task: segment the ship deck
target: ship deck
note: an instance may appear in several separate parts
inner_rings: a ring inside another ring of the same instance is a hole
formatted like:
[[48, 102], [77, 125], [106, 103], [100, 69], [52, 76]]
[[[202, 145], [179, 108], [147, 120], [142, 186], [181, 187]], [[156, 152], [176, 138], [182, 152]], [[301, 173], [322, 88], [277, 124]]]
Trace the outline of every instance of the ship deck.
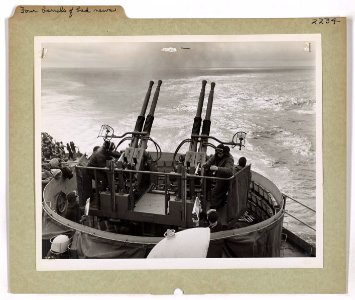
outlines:
[[145, 193], [137, 202], [135, 205], [134, 210], [136, 212], [141, 212], [155, 214], [164, 215], [165, 213], [165, 196], [164, 194], [152, 193]]
[[[135, 204], [134, 211], [137, 212], [147, 213], [159, 215], [165, 215], [165, 195], [160, 193], [154, 192], [148, 192], [150, 193], [145, 193]], [[227, 225], [226, 218], [227, 220], [227, 214], [226, 207], [222, 207], [222, 208], [218, 210], [220, 220], [223, 225]], [[242, 224], [244, 223], [241, 222], [237, 222], [243, 225], [241, 225], [237, 226], [239, 227], [243, 227], [249, 225], [248, 223]]]
[[280, 249], [280, 257], [309, 257], [310, 255], [302, 249], [298, 247], [292, 243], [288, 241], [282, 241]]

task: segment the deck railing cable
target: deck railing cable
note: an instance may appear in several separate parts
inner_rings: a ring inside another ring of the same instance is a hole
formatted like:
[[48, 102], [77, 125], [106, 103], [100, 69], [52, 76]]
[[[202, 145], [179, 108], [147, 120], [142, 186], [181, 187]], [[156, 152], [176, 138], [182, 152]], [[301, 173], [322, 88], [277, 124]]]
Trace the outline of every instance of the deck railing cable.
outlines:
[[313, 209], [304, 204], [289, 196], [285, 194], [283, 194], [283, 196], [297, 203], [311, 211], [315, 213], [317, 212]]
[[302, 221], [296, 217], [290, 214], [286, 211], [285, 210], [285, 214], [286, 214], [295, 219], [299, 222], [306, 226], [307, 227], [315, 231], [317, 230], [306, 223]]

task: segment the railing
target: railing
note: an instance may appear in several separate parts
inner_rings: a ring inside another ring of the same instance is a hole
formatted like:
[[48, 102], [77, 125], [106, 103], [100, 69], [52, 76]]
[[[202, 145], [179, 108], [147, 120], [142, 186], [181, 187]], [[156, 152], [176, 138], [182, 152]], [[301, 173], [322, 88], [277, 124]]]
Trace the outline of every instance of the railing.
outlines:
[[[147, 171], [135, 170], [119, 168], [114, 168], [115, 171], [131, 173], [139, 173], [144, 174], [159, 175], [170, 176], [181, 177], [181, 173], [171, 172], [170, 173], [153, 171]], [[227, 181], [232, 179], [235, 178], [235, 173], [233, 176], [226, 178], [209, 176], [205, 176], [190, 174], [187, 173], [187, 177], [192, 178], [200, 178], [220, 180], [224, 180]], [[85, 169], [99, 170], [106, 171], [110, 171], [110, 169], [106, 167], [103, 168], [97, 167], [77, 166], [76, 167], [76, 168]]]
[[[288, 199], [292, 201], [298, 205], [299, 205], [305, 208], [311, 212], [313, 213], [317, 213], [315, 212], [317, 211], [308, 206], [287, 195], [285, 194], [283, 194], [285, 201]], [[286, 214], [292, 218], [296, 220], [301, 224], [307, 227], [313, 231], [316, 232], [316, 229], [310, 225], [303, 221], [297, 217], [293, 215], [287, 211], [285, 211], [285, 215]]]
[[285, 196], [286, 198], [291, 200], [306, 208], [311, 211], [315, 213], [316, 213], [316, 210], [315, 210], [304, 204], [285, 194], [283, 194], [284, 198]]
[[[315, 237], [316, 229], [305, 221], [302, 220], [298, 217], [286, 210], [285, 209], [285, 214], [298, 222], [296, 226], [302, 225], [299, 227], [290, 228], [293, 226], [284, 226], [289, 222], [284, 222], [282, 237], [283, 241], [288, 241], [292, 244], [296, 246], [304, 252], [311, 256], [316, 257], [316, 250]], [[286, 200], [291, 200], [292, 202], [287, 204], [293, 203], [301, 207], [307, 209], [308, 212], [315, 214], [316, 210], [308, 206], [285, 194], [283, 194], [284, 200], [286, 204]], [[306, 215], [302, 211], [302, 216]], [[309, 231], [310, 228], [311, 234]]]

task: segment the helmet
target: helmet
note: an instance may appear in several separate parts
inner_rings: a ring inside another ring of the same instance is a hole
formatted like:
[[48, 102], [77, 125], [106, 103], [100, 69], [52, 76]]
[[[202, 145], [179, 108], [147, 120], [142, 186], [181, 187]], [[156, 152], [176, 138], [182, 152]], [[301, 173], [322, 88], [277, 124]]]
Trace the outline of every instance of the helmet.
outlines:
[[67, 201], [68, 199], [69, 204], [72, 204], [76, 202], [77, 195], [76, 190], [75, 190], [71, 192], [66, 195]]
[[217, 220], [218, 222], [218, 214], [216, 210], [214, 209], [209, 209], [211, 210], [207, 211], [207, 219], [212, 223], [216, 222]]
[[53, 168], [59, 168], [60, 162], [61, 161], [57, 158], [54, 158], [50, 160], [49, 163], [52, 169]]
[[238, 161], [238, 165], [242, 167], [245, 167], [246, 165], [246, 164], [247, 161], [245, 157], [240, 157]]
[[52, 239], [50, 240], [51, 244], [51, 252], [59, 254], [61, 254], [67, 251], [70, 243], [70, 240], [68, 236], [66, 235], [57, 235], [52, 241]]
[[227, 154], [230, 152], [230, 148], [227, 146], [223, 144], [219, 144], [215, 149], [215, 151], [220, 153]]
[[58, 169], [56, 169], [52, 171], [53, 177], [57, 179], [61, 176], [59, 175], [62, 174], [62, 171]]

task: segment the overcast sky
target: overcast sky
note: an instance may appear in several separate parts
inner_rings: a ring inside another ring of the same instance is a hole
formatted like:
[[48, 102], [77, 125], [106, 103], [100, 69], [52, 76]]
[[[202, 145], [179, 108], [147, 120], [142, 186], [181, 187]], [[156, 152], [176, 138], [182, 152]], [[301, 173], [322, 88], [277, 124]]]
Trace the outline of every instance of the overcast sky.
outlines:
[[184, 43], [178, 42], [120, 42], [114, 43], [96, 42], [90, 43], [86, 42], [80, 43], [46, 43], [42, 45], [46, 50], [46, 54], [42, 62], [42, 67], [72, 67], [76, 68], [89, 67], [107, 67], [137, 69], [147, 67], [160, 69], [183, 68], [238, 68], [311, 66], [315, 66], [315, 51], [308, 51], [308, 42], [225, 42], [221, 43], [211, 42], [188, 42]]

